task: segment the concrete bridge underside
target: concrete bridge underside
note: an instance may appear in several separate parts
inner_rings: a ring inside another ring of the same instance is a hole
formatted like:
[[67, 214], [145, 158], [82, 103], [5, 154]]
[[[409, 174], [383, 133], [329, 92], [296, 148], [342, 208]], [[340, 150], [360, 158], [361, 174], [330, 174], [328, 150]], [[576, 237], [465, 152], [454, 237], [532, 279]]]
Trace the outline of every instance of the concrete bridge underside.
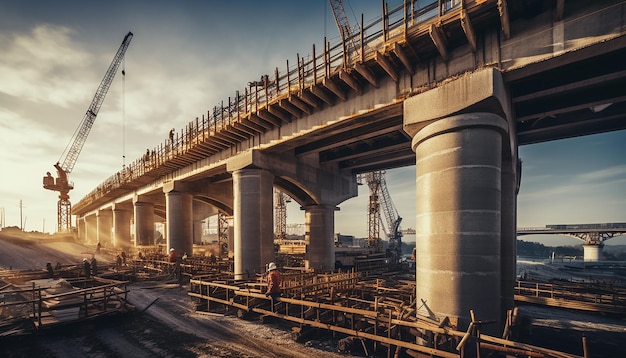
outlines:
[[515, 277], [516, 199], [521, 176], [517, 149], [519, 145], [626, 128], [626, 27], [620, 14], [626, 11], [623, 1], [524, 1], [462, 1], [456, 8], [437, 10], [431, 18], [414, 4], [408, 7], [407, 16], [393, 29], [386, 20], [380, 35], [356, 52], [334, 57], [329, 48], [296, 67], [298, 72], [266, 79], [261, 88], [237, 94], [235, 104], [191, 122], [183, 132], [107, 180], [73, 207], [81, 237], [88, 241], [102, 240], [122, 248], [154, 242], [154, 222], [165, 222], [167, 245], [190, 253], [200, 218], [219, 212], [233, 217], [233, 255], [236, 278], [251, 277], [264, 271], [264, 264], [273, 260], [272, 189], [279, 188], [299, 203], [306, 214], [307, 267], [325, 271], [334, 269], [334, 212], [342, 202], [357, 195], [356, 175], [368, 171], [416, 165], [417, 293], [425, 314], [440, 320], [447, 318], [466, 328], [472, 309], [478, 319], [497, 322], [492, 331], [499, 331], [504, 311], [513, 307], [513, 290]]

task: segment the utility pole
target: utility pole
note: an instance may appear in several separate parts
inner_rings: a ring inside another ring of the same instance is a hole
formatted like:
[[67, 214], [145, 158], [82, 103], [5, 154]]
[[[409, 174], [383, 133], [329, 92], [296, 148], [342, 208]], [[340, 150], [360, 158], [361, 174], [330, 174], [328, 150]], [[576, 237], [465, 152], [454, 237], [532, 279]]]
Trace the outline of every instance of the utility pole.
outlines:
[[23, 213], [23, 203], [21, 199], [19, 200], [20, 218], [20, 230], [24, 231], [23, 230], [23, 221], [22, 217]]

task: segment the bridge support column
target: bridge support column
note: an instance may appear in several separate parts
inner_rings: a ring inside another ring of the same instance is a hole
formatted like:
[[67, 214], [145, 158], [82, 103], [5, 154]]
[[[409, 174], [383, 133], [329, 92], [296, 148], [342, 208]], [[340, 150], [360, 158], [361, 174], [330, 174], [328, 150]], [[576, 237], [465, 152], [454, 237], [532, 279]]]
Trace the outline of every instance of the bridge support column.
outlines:
[[444, 118], [425, 127], [413, 138], [413, 145], [417, 159], [416, 171], [417, 197], [416, 273], [417, 296], [425, 302], [429, 309], [441, 317], [458, 318], [459, 329], [468, 325], [471, 320], [469, 314], [472, 309], [481, 320], [500, 320], [501, 270], [501, 189], [502, 136], [506, 131], [506, 121], [500, 117], [490, 113], [476, 113]]
[[412, 146], [416, 154], [416, 184], [417, 188], [416, 211], [416, 273], [417, 297], [425, 302], [425, 313], [440, 319], [447, 317], [456, 322], [459, 329], [465, 329], [471, 320], [469, 311], [474, 310], [477, 319], [496, 321], [484, 329], [486, 333], [495, 334], [502, 331], [503, 310], [513, 305], [512, 285], [515, 271], [515, 242], [516, 192], [518, 175], [515, 125], [510, 119], [509, 100], [501, 73], [496, 69], [485, 69], [462, 76], [458, 79], [404, 101], [404, 130], [413, 136]]
[[76, 220], [77, 231], [78, 239], [83, 242], [87, 241], [86, 240], [85, 219], [84, 217], [77, 217]]
[[96, 229], [97, 236], [96, 240], [104, 246], [108, 246], [112, 245], [111, 235], [113, 223], [112, 220], [112, 214], [111, 210], [98, 210], [96, 214], [96, 221], [97, 231]]
[[314, 269], [321, 272], [333, 271], [335, 266], [334, 233], [334, 216], [335, 206], [331, 205], [314, 205], [304, 207], [305, 213], [305, 240], [306, 244], [305, 267], [308, 269]]
[[134, 227], [135, 245], [138, 246], [154, 245], [154, 203], [139, 201], [136, 197], [133, 201], [134, 205], [134, 221], [135, 225]]
[[132, 216], [132, 212], [129, 210], [119, 208], [114, 206], [113, 211], [113, 247], [121, 249], [127, 253], [132, 245], [130, 231], [130, 224]]
[[265, 273], [265, 264], [274, 261], [273, 208], [273, 176], [269, 171], [254, 168], [250, 169], [238, 169], [233, 171], [234, 219], [234, 269], [235, 279], [254, 278], [256, 273]]
[[165, 184], [163, 189], [166, 194], [166, 215], [167, 223], [166, 227], [167, 235], [167, 250], [174, 248], [178, 253], [179, 257], [186, 253], [193, 256], [193, 196], [187, 192], [186, 188], [183, 183], [177, 182]]
[[93, 215], [89, 215], [84, 218], [85, 222], [85, 233], [84, 242], [87, 243], [94, 243], [94, 245], [97, 241], [97, 218], [95, 214], [91, 214]]
[[597, 244], [589, 244], [585, 243], [583, 246], [584, 260], [586, 262], [594, 262], [601, 261], [602, 259], [602, 253], [604, 244], [603, 243]]

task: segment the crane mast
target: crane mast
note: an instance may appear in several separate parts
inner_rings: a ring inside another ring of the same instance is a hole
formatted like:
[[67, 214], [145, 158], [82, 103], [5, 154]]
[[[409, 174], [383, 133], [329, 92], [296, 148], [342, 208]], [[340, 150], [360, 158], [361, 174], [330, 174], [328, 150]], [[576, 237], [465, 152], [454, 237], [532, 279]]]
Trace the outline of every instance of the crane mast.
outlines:
[[375, 171], [363, 174], [364, 177], [370, 190], [370, 195], [368, 207], [368, 246], [376, 251], [380, 250], [380, 234], [379, 236], [382, 215], [384, 215], [387, 229], [386, 234], [389, 240], [389, 245], [388, 249], [394, 261], [398, 262], [401, 256], [401, 241], [402, 233], [400, 229], [400, 224], [402, 220], [395, 207], [388, 191], [385, 178], [385, 171]]
[[92, 101], [81, 122], [70, 141], [69, 151], [64, 152], [65, 156], [63, 160], [59, 160], [54, 166], [57, 171], [57, 176], [56, 180], [49, 172], [43, 179], [43, 188], [59, 192], [59, 200], [57, 204], [57, 222], [58, 224], [57, 231], [61, 232], [70, 230], [71, 226], [71, 203], [69, 200], [69, 191], [74, 188], [73, 183], [68, 180], [68, 175], [72, 170], [80, 153], [111, 84], [133, 36], [132, 32], [128, 32], [122, 42], [95, 94]]
[[289, 198], [286, 194], [279, 190], [275, 190], [275, 239], [287, 239], [286, 229], [287, 225], [286, 224], [287, 215], [286, 210], [286, 203], [290, 202]]

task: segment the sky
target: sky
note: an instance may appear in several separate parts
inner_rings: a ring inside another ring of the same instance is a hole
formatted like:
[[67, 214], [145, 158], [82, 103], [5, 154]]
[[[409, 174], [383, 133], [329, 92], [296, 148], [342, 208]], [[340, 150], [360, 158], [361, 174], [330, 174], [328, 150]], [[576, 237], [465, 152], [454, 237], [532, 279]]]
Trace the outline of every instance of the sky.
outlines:
[[[105, 179], [165, 140], [171, 128], [179, 129], [245, 87], [247, 83], [296, 61], [297, 55], [310, 55], [313, 45], [322, 49], [324, 36], [334, 43], [338, 42], [338, 33], [327, 0], [283, 1], [172, 1], [158, 0], [93, 2], [61, 0], [54, 1], [2, 0], [0, 4], [0, 174], [0, 213], [4, 226], [20, 226], [20, 220], [27, 231], [55, 232], [58, 193], [43, 189], [42, 178], [48, 171], [57, 176], [53, 164], [62, 160], [61, 156], [89, 106], [100, 82], [127, 32], [132, 31], [134, 36], [69, 179], [76, 187], [70, 194], [72, 203], [76, 203]], [[626, 222], [626, 130], [520, 147], [520, 156], [524, 163], [521, 189], [518, 198], [518, 227], [540, 227], [548, 224]], [[390, 195], [403, 221], [402, 228], [415, 228], [415, 167], [387, 170], [386, 178]], [[359, 186], [359, 196], [341, 204], [335, 216], [335, 232], [360, 237], [367, 236], [367, 186]], [[354, 23], [364, 14], [367, 23], [380, 14], [380, 0], [358, 1], [344, 1], [349, 19]], [[304, 214], [293, 200], [288, 206], [288, 224], [304, 223]], [[547, 238], [527, 236], [523, 240], [576, 245], [578, 240], [551, 236]], [[626, 244], [626, 237], [609, 240], [606, 244]], [[402, 0], [391, 0], [390, 7], [401, 4]]]

